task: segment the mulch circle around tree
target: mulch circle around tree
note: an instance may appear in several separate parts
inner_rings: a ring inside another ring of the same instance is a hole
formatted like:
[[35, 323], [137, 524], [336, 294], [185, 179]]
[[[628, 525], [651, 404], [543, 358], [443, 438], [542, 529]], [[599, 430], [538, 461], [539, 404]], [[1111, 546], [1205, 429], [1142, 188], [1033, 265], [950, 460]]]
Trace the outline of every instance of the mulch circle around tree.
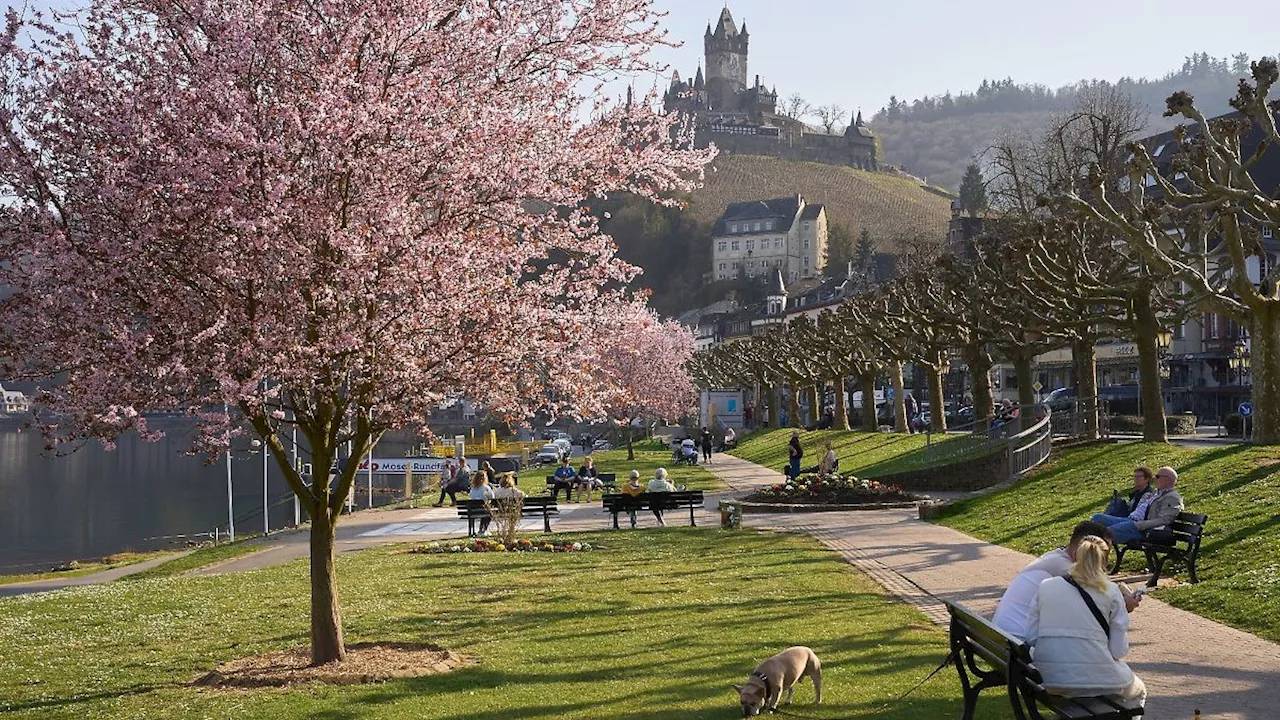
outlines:
[[304, 646], [238, 659], [225, 663], [194, 681], [194, 686], [232, 688], [280, 687], [308, 683], [347, 685], [378, 683], [396, 679], [420, 677], [445, 673], [474, 664], [471, 659], [435, 645], [403, 643], [359, 643], [347, 645], [347, 660], [318, 666], [310, 666], [310, 648]]

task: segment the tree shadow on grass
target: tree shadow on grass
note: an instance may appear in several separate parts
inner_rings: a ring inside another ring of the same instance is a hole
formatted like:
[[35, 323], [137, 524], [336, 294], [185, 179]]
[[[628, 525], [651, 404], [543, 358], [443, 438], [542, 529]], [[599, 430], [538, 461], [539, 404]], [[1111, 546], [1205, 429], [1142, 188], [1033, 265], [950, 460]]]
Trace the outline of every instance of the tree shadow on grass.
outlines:
[[80, 703], [104, 700], [113, 700], [130, 696], [143, 695], [159, 690], [180, 688], [185, 687], [185, 683], [170, 683], [139, 684], [128, 687], [89, 693], [79, 693], [65, 697], [49, 698], [16, 702], [0, 702], [0, 714], [28, 710], [50, 709], [70, 706]]

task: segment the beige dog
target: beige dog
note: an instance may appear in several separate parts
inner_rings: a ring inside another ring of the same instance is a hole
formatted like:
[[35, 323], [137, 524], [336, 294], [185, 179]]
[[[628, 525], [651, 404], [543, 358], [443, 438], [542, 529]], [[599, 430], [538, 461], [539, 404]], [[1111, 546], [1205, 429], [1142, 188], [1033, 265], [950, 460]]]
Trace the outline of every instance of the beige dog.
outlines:
[[809, 647], [795, 646], [761, 662], [750, 675], [745, 685], [733, 685], [739, 693], [744, 718], [758, 716], [764, 708], [775, 712], [784, 690], [786, 694], [785, 703], [790, 704], [796, 683], [806, 676], [811, 677], [816, 695], [815, 705], [822, 703], [821, 665], [817, 656]]

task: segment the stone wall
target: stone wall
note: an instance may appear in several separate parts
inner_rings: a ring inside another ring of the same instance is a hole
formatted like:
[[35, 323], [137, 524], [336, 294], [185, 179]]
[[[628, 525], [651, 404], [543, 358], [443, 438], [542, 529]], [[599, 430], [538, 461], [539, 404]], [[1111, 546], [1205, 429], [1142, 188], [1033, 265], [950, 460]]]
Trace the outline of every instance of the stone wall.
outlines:
[[993, 486], [1007, 481], [1009, 476], [1007, 453], [1003, 449], [990, 455], [949, 464], [913, 471], [880, 476], [867, 476], [882, 483], [899, 485], [906, 491], [973, 491]]
[[722, 133], [703, 133], [699, 139], [714, 142], [721, 152], [732, 154], [765, 155], [790, 160], [854, 167], [867, 170], [877, 169], [873, 145], [848, 144], [842, 136], [803, 135], [793, 141], [785, 135], [771, 136]]

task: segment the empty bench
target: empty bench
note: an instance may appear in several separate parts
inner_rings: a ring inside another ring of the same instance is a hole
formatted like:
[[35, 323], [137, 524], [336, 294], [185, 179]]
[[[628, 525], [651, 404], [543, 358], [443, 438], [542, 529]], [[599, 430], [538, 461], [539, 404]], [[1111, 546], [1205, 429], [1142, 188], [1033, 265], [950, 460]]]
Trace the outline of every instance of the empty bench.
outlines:
[[1208, 515], [1181, 512], [1165, 530], [1150, 531], [1140, 539], [1119, 545], [1116, 550], [1116, 559], [1110, 571], [1114, 574], [1118, 572], [1126, 552], [1131, 550], [1144, 553], [1147, 565], [1152, 574], [1147, 586], [1155, 588], [1167, 562], [1185, 564], [1191, 583], [1198, 583], [1196, 564], [1200, 552], [1202, 536]]
[[[544, 521], [544, 532], [551, 533], [550, 517], [559, 514], [558, 508], [554, 498], [543, 496], [529, 496], [522, 499], [521, 517], [542, 517]], [[491, 517], [486, 502], [495, 505], [511, 501], [501, 498], [489, 501], [468, 499], [460, 501], [458, 505], [458, 517], [468, 520], [468, 535], [474, 537], [476, 533], [475, 524], [478, 520]]]
[[656, 509], [661, 511], [689, 509], [690, 526], [696, 526], [695, 509], [704, 506], [703, 491], [674, 491], [672, 492], [642, 493], [637, 495], [621, 494], [608, 494], [603, 497], [603, 510], [612, 515], [612, 529], [619, 529], [618, 517], [620, 513], [628, 513]]
[[1095, 718], [1103, 720], [1125, 720], [1141, 716], [1143, 710], [1126, 708], [1107, 698], [1099, 697], [1068, 698], [1050, 694], [1044, 688], [1040, 674], [1032, 662], [1030, 647], [997, 627], [985, 618], [960, 604], [947, 601], [946, 606], [950, 615], [950, 645], [964, 694], [963, 720], [973, 720], [979, 694], [983, 690], [994, 687], [1004, 687], [1017, 720], [1028, 720]]

